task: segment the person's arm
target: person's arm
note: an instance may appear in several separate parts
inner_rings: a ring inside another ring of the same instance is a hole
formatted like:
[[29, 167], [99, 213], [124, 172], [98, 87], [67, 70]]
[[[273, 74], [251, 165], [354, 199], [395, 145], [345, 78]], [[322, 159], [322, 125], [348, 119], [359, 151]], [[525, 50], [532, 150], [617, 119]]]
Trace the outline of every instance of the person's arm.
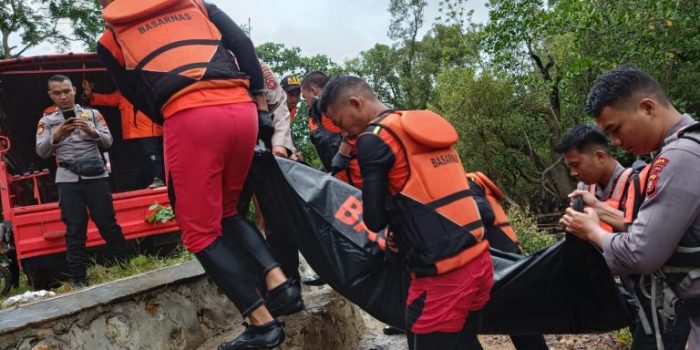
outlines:
[[233, 20], [215, 5], [206, 2], [206, 9], [210, 20], [222, 34], [222, 43], [224, 47], [232, 52], [236, 58], [240, 70], [250, 77], [250, 92], [255, 96], [264, 95], [265, 89], [263, 76], [259, 60], [257, 58], [254, 46], [251, 40]]
[[[46, 124], [43, 117], [39, 122], [37, 126], [36, 137], [36, 151], [38, 156], [44, 159], [49, 158], [52, 154], [56, 146], [62, 137], [58, 138], [57, 142], [54, 142], [54, 136], [52, 132]], [[57, 127], [57, 132], [59, 132], [58, 128]]]
[[274, 128], [274, 132], [271, 139], [272, 151], [276, 156], [287, 157], [287, 150], [293, 150], [293, 144], [291, 139], [290, 118], [289, 111], [286, 104], [287, 100], [286, 94], [279, 84], [276, 77], [267, 65], [263, 65], [263, 69], [267, 90], [267, 101], [270, 111], [273, 116], [272, 122]]
[[594, 209], [600, 220], [611, 226], [616, 232], [622, 232], [626, 230], [624, 217], [624, 213], [620, 210], [611, 207], [604, 202], [597, 199], [595, 195], [585, 190], [577, 189], [569, 194], [568, 197], [571, 198], [578, 196], [582, 198], [584, 205], [593, 209]]
[[700, 171], [700, 157], [684, 150], [672, 149], [662, 154], [662, 162], [668, 162], [663, 166], [656, 166], [649, 176], [650, 182], [647, 192], [647, 198], [641, 207], [637, 218], [626, 233], [608, 234], [597, 225], [597, 216], [593, 210], [587, 208], [587, 213], [576, 213], [569, 209], [567, 213], [570, 224], [569, 231], [580, 237], [585, 238], [602, 248], [605, 259], [612, 272], [616, 274], [627, 274], [632, 273], [647, 274], [657, 271], [673, 254], [681, 240], [700, 213], [700, 192], [696, 187], [697, 175]]
[[111, 147], [113, 140], [111, 133], [106, 122], [103, 117], [99, 111], [92, 109], [92, 116], [94, 125], [95, 125], [93, 129], [96, 134], [94, 137], [99, 147], [106, 149]]
[[363, 179], [362, 193], [364, 222], [369, 229], [375, 232], [378, 232], [387, 226], [389, 219], [386, 205], [386, 201], [389, 194], [388, 186], [389, 182], [388, 175], [395, 162], [395, 157], [389, 146], [378, 136], [374, 134], [364, 134], [359, 137], [357, 141], [357, 155]]
[[495, 220], [495, 215], [492, 208], [487, 199], [483, 189], [476, 183], [470, 179], [468, 180], [470, 192], [478, 207], [479, 213], [482, 221], [485, 226], [492, 226]]

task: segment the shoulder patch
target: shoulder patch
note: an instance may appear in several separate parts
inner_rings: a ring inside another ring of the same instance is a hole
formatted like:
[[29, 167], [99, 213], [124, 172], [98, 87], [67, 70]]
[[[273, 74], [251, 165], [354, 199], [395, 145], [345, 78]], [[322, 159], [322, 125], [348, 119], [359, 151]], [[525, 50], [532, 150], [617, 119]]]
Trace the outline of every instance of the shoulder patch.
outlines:
[[646, 193], [646, 197], [650, 198], [657, 194], [657, 184], [660, 177], [661, 173], [664, 169], [669, 163], [669, 159], [664, 157], [659, 157], [653, 161], [649, 175], [647, 183]]
[[42, 135], [45, 131], [45, 123], [43, 121], [39, 121], [38, 125], [37, 126], [37, 134], [38, 136]]
[[266, 88], [269, 90], [273, 90], [277, 88], [278, 84], [273, 72], [267, 64], [262, 64], [261, 66], [265, 82]]

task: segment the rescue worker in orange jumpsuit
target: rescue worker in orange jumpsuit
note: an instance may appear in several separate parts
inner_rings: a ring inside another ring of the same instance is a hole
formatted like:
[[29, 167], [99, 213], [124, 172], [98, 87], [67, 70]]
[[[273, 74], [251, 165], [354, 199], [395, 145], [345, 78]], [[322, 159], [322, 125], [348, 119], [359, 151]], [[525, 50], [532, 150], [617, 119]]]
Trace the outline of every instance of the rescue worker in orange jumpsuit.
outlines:
[[93, 92], [94, 84], [84, 79], [82, 86], [84, 103], [95, 106], [100, 106], [115, 107], [119, 109], [121, 121], [122, 139], [127, 142], [131, 149], [135, 159], [139, 160], [139, 165], [145, 164], [146, 175], [150, 184], [147, 188], [155, 188], [165, 186], [164, 180], [163, 158], [161, 149], [162, 147], [162, 127], [155, 123], [140, 111], [135, 110], [133, 106], [118, 90], [108, 94], [97, 93]]
[[457, 141], [457, 132], [443, 117], [428, 111], [392, 111], [379, 101], [367, 83], [356, 77], [344, 76], [333, 78], [325, 88], [319, 109], [350, 137], [357, 137], [357, 154], [363, 178], [362, 190], [364, 222], [371, 231], [379, 231], [388, 225], [394, 234], [398, 250], [412, 274], [407, 300], [406, 321], [410, 349], [480, 349], [476, 335], [479, 313], [488, 301], [493, 281], [493, 267], [477, 205], [471, 196], [460, 158], [453, 146]]
[[[273, 129], [265, 97], [263, 75], [252, 42], [228, 16], [214, 5], [198, 0], [158, 0], [138, 2], [126, 0], [100, 0], [108, 27], [99, 41], [98, 54], [121, 92], [135, 106], [164, 128], [164, 146], [169, 188], [176, 218], [181, 228], [183, 245], [193, 252], [209, 276], [250, 322], [240, 336], [219, 346], [220, 350], [255, 349], [269, 349], [279, 346], [284, 340], [283, 324], [275, 317], [300, 311], [304, 307], [299, 288], [289, 281], [271, 255], [260, 233], [237, 210], [238, 200], [252, 161], [255, 145], [258, 139], [269, 142]], [[259, 290], [242, 261], [244, 253], [260, 265], [267, 290]]]

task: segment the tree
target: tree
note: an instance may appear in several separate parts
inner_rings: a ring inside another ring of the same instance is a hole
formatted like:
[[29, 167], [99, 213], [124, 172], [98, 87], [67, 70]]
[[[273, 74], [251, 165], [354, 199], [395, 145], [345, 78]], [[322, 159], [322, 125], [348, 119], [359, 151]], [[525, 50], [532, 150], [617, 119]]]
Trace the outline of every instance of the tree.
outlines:
[[343, 71], [341, 67], [326, 55], [319, 54], [312, 56], [306, 56], [301, 53], [301, 49], [297, 47], [287, 48], [284, 44], [268, 42], [256, 47], [256, 52], [259, 58], [271, 67], [272, 70], [281, 75], [290, 74], [305, 74], [311, 71], [317, 70], [322, 71], [330, 75], [336, 75]]
[[[102, 31], [103, 27], [99, 6], [97, 0], [3, 0], [0, 4], [0, 33], [2, 37], [2, 46], [0, 50], [0, 55], [5, 58], [19, 57], [29, 49], [47, 41], [56, 45], [66, 46], [72, 41], [79, 41], [85, 43], [89, 49], [94, 50], [97, 36]], [[61, 30], [58, 25], [62, 21], [67, 21], [72, 29], [70, 33]], [[20, 35], [20, 45], [10, 46], [10, 35]]]

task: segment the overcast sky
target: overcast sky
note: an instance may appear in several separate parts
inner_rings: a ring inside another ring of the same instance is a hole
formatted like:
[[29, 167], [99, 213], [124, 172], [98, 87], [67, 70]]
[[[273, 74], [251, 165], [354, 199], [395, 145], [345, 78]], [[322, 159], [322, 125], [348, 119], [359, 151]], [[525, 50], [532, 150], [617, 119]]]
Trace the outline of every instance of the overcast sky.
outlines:
[[[383, 43], [387, 44], [391, 42], [387, 35], [390, 18], [388, 11], [388, 0], [303, 0], [299, 1], [277, 0], [233, 1], [229, 0], [209, 0], [227, 13], [240, 25], [248, 22], [249, 17], [252, 27], [252, 39], [256, 45], [271, 41], [284, 44], [289, 47], [296, 46], [300, 47], [304, 55], [325, 54], [340, 64], [346, 59], [354, 57], [362, 51], [371, 48], [376, 43]], [[485, 6], [486, 0], [469, 0], [467, 6], [475, 11], [473, 21], [484, 23], [488, 18], [488, 12]], [[423, 27], [423, 33], [429, 29], [437, 16], [439, 0], [427, 0], [428, 4], [425, 15], [425, 23]], [[42, 45], [28, 51], [26, 55], [51, 54], [56, 52], [55, 46]], [[83, 51], [79, 45], [66, 50], [76, 52]], [[16, 44], [18, 35], [11, 37]]]

